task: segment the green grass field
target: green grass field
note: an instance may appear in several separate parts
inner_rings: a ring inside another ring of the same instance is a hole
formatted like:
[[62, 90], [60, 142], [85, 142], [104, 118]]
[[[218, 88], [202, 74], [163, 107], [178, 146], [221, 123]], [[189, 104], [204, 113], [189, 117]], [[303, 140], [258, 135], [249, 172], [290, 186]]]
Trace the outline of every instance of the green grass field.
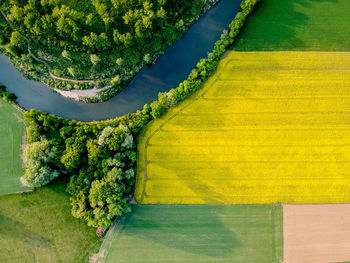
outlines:
[[50, 185], [29, 193], [6, 195], [0, 196], [0, 263], [12, 263], [52, 263], [56, 262], [63, 263], [86, 263], [90, 254], [96, 253], [101, 243], [99, 238], [95, 235], [95, 229], [87, 227], [85, 222], [73, 218], [70, 211], [71, 207], [68, 194], [65, 191], [65, 182], [60, 181]]
[[22, 137], [24, 134], [23, 113], [21, 112], [10, 105], [0, 100], [0, 194], [6, 194], [25, 191], [30, 189], [22, 186], [19, 179], [23, 175], [22, 161], [20, 157], [21, 153]]
[[113, 229], [114, 233], [108, 233], [107, 239], [112, 237], [112, 243], [108, 246], [103, 258], [99, 258], [98, 262], [109, 263], [121, 262], [146, 263], [160, 262], [164, 263], [173, 262], [198, 262], [202, 263], [223, 262], [249, 262], [264, 263], [279, 262], [282, 258], [282, 206], [262, 205], [241, 205], [221, 206], [199, 205], [138, 205], [133, 207], [133, 212], [121, 218], [117, 227]]
[[323, 51], [350, 51], [350, 16], [350, 1], [346, 0], [263, 0], [246, 22], [239, 37], [232, 48], [239, 51], [253, 51], [300, 50]]
[[349, 177], [350, 161], [350, 54], [341, 52], [231, 52], [220, 63], [217, 73], [210, 78], [199, 92], [146, 127], [144, 134], [140, 137], [136, 194], [137, 201], [146, 204], [166, 203], [197, 204], [254, 204], [289, 203], [343, 203], [350, 202], [350, 181]]

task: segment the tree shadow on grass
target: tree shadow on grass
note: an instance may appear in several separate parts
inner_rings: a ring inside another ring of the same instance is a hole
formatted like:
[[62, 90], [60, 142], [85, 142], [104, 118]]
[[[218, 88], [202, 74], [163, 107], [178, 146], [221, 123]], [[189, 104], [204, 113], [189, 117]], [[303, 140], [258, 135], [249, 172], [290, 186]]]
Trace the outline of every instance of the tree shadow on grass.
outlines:
[[112, 235], [112, 240], [103, 241], [112, 245], [107, 248], [106, 260], [102, 262], [166, 262], [257, 262], [264, 263], [277, 262], [280, 256], [276, 249], [280, 244], [276, 244], [276, 235], [280, 236], [280, 232], [276, 232], [275, 221], [276, 216], [275, 211], [281, 212], [276, 207], [270, 206], [238, 205], [232, 206], [218, 205], [214, 206], [210, 205], [134, 205], [133, 212], [118, 219], [118, 230], [114, 229], [116, 235]]
[[[52, 246], [52, 241], [30, 230], [23, 224], [8, 217], [1, 213], [0, 214], [0, 237], [4, 240], [13, 240], [17, 243], [23, 245], [28, 245], [32, 247], [49, 248]], [[19, 247], [15, 248], [18, 249]]]
[[[152, 262], [151, 256], [153, 252], [161, 256], [156, 260], [167, 259], [182, 255], [191, 258], [194, 256], [204, 259], [226, 259], [234, 254], [234, 251], [242, 245], [237, 238], [235, 232], [231, 229], [227, 228], [220, 220], [220, 216], [231, 215], [226, 213], [226, 206], [192, 205], [137, 205], [133, 207], [133, 212], [123, 217], [122, 225], [124, 234], [137, 240], [144, 240], [140, 243], [151, 242], [155, 245], [155, 250], [145, 255], [145, 262]], [[166, 248], [163, 255], [157, 251], [165, 246]]]
[[[297, 11], [297, 5], [309, 8], [313, 8], [313, 4], [319, 4], [323, 2], [337, 3], [338, 0], [264, 0], [256, 8], [252, 15], [248, 18], [243, 27], [241, 32], [232, 47], [233, 50], [242, 51], [264, 51], [287, 50], [299, 50], [308, 49], [307, 45], [304, 40], [297, 37], [296, 32], [301, 28], [307, 26], [307, 24], [312, 18], [307, 14]], [[328, 17], [328, 12], [323, 15]]]

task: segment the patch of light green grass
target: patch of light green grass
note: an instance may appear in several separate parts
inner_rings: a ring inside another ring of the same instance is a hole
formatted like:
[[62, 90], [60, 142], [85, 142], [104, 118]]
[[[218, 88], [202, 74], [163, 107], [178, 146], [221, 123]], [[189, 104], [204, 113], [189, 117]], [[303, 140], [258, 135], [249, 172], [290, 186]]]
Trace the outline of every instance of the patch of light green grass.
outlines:
[[144, 263], [160, 262], [164, 263], [173, 262], [199, 262], [204, 263], [223, 262], [255, 262], [264, 263], [279, 262], [282, 258], [282, 210], [280, 206], [264, 205], [234, 205], [222, 206], [200, 205], [138, 205], [133, 207], [133, 212], [120, 219], [119, 226], [113, 229], [115, 235], [107, 234], [115, 238], [104, 242], [112, 242], [105, 252], [104, 258], [100, 258], [100, 262], [107, 263], [123, 262]]
[[29, 193], [6, 195], [0, 196], [0, 263], [17, 262], [27, 262], [46, 263], [50, 262], [75, 263], [84, 263], [88, 262], [88, 256], [96, 252], [100, 244], [100, 239], [96, 236], [94, 228], [89, 228], [83, 221], [73, 218], [70, 211], [71, 207], [68, 194], [65, 191], [65, 182], [60, 181]]
[[22, 186], [19, 179], [23, 175], [22, 161], [20, 157], [21, 153], [22, 138], [24, 134], [23, 114], [12, 106], [0, 100], [0, 194], [6, 194], [28, 190], [28, 188]]

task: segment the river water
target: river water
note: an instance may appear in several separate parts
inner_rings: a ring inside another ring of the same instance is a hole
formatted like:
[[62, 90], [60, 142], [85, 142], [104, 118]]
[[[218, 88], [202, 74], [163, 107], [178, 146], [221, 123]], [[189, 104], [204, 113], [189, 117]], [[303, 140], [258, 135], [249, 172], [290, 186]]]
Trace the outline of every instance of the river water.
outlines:
[[179, 83], [186, 79], [188, 75], [200, 59], [206, 57], [207, 53], [211, 52], [215, 43], [219, 38], [223, 30], [228, 28], [229, 23], [231, 22], [238, 11], [241, 0], [222, 0], [204, 15], [200, 20], [196, 21], [184, 36], [167, 49], [164, 56], [160, 57], [155, 65], [150, 68], [146, 67], [137, 74], [127, 88], [113, 98], [108, 101], [100, 103], [86, 103], [78, 102], [65, 98], [54, 92], [45, 85], [39, 82], [26, 79], [21, 74], [9, 61], [6, 56], [0, 55], [0, 83], [4, 84], [9, 91], [17, 95], [19, 104], [23, 107], [28, 110], [32, 108], [60, 116], [81, 121], [103, 120], [112, 118], [136, 111], [143, 108], [143, 104], [150, 103], [157, 99], [157, 93], [167, 91], [178, 86]]

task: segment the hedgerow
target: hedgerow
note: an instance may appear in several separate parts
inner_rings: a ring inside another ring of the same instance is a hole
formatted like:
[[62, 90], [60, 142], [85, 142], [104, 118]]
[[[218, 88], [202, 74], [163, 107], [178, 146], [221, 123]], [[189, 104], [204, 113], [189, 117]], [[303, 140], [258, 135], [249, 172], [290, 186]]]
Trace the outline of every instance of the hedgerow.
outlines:
[[240, 28], [242, 27], [246, 18], [250, 14], [254, 7], [261, 0], [247, 0], [242, 2], [241, 7], [241, 11], [237, 13], [236, 18], [229, 24], [229, 30], [224, 32], [220, 40], [217, 41], [212, 52], [208, 54], [208, 57], [200, 60], [190, 74], [187, 80], [183, 81], [178, 87], [169, 91], [170, 92], [159, 93], [158, 100], [153, 102], [151, 105], [151, 114], [154, 119], [158, 118], [164, 114], [168, 108], [182, 101], [190, 96], [194, 92], [201, 88], [203, 83], [215, 70], [221, 57], [226, 51], [229, 46], [233, 44], [236, 37], [239, 33]]
[[[25, 113], [25, 120], [29, 126], [27, 131], [29, 142], [50, 141], [50, 147], [55, 148], [55, 155], [61, 156], [55, 166], [50, 169], [61, 170], [65, 176], [70, 176], [70, 181], [66, 189], [71, 195], [73, 216], [86, 220], [89, 225], [95, 227], [108, 227], [115, 217], [130, 211], [129, 201], [132, 197], [135, 182], [136, 154], [135, 138], [148, 122], [161, 116], [171, 107], [187, 98], [194, 92], [200, 89], [203, 83], [215, 70], [221, 57], [229, 46], [233, 44], [236, 37], [246, 18], [260, 0], [245, 0], [241, 5], [241, 10], [230, 24], [229, 29], [222, 34], [221, 39], [217, 41], [212, 52], [205, 59], [201, 59], [185, 81], [181, 82], [178, 87], [164, 93], [159, 93], [158, 100], [149, 105], [145, 105], [143, 110], [107, 121], [85, 123], [72, 120], [72, 121], [63, 118], [33, 110]], [[37, 182], [47, 182], [44, 177]], [[31, 182], [36, 182], [35, 178], [31, 178]]]

